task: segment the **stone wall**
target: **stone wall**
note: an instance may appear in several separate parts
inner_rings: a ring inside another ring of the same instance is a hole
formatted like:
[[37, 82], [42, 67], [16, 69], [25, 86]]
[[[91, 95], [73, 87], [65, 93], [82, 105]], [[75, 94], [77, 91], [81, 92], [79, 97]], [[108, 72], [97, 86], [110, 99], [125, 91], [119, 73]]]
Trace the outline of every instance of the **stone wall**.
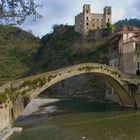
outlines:
[[91, 13], [90, 6], [91, 5], [84, 5], [83, 8], [83, 12], [79, 14], [76, 16], [75, 17], [75, 31], [85, 35], [87, 35], [90, 30], [105, 29], [107, 25], [107, 23], [111, 23], [112, 21], [112, 16], [111, 7], [106, 6], [104, 9], [104, 13], [103, 14], [99, 13]]
[[9, 104], [8, 105], [6, 104], [1, 104], [0, 107], [0, 131], [11, 126], [11, 121], [10, 112], [10, 108], [11, 108]]
[[24, 109], [23, 104], [23, 99], [20, 97], [15, 100], [17, 101], [12, 102], [8, 101], [5, 103], [0, 105], [0, 131], [4, 130], [3, 129], [11, 127], [16, 119], [19, 117]]
[[103, 101], [105, 96], [105, 89], [106, 87], [105, 82], [103, 78], [94, 74], [84, 74], [76, 76], [75, 76], [62, 81], [57, 83], [56, 84], [52, 86], [43, 93], [44, 94], [48, 95], [63, 96], [78, 97], [82, 97], [91, 99], [96, 101], [101, 100]]
[[13, 103], [13, 109], [14, 117], [13, 115], [14, 119], [15, 121], [21, 114], [24, 109], [24, 105], [23, 104], [24, 98], [22, 97], [20, 97], [16, 99]]
[[105, 96], [105, 100], [111, 101], [112, 102], [119, 103], [121, 106], [122, 104], [120, 101], [120, 99], [113, 88], [107, 84], [107, 86]]
[[136, 75], [137, 68], [136, 67], [136, 55], [134, 51], [130, 53], [127, 53], [123, 54], [122, 60], [123, 62], [123, 69], [122, 69], [124, 73], [135, 75]]

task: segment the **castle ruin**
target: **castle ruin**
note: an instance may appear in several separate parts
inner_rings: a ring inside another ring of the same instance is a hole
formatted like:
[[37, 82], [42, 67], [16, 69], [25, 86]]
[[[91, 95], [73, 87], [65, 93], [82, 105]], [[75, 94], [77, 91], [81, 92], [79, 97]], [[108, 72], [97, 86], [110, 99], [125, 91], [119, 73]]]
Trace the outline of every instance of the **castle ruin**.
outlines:
[[107, 6], [104, 8], [104, 12], [103, 14], [97, 13], [91, 13], [91, 8], [89, 7], [92, 7], [88, 4], [85, 4], [83, 7], [83, 12], [79, 14], [76, 16], [75, 17], [75, 27], [74, 29], [75, 31], [80, 33], [84, 35], [87, 35], [90, 30], [105, 29], [107, 27], [107, 23], [112, 23], [112, 14], [111, 7]]

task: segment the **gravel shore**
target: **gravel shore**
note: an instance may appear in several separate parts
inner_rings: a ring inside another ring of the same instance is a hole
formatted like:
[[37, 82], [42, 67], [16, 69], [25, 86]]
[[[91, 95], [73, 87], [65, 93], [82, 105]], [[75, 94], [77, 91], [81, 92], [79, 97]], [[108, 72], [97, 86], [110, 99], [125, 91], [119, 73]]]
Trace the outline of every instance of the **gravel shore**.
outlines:
[[[22, 114], [22, 116], [27, 116], [39, 113], [42, 113], [39, 111], [39, 107], [44, 104], [50, 103], [58, 101], [58, 99], [33, 99], [25, 109]], [[48, 112], [52, 111], [53, 110], [53, 106], [51, 107], [47, 107], [42, 110], [43, 111], [47, 113]]]

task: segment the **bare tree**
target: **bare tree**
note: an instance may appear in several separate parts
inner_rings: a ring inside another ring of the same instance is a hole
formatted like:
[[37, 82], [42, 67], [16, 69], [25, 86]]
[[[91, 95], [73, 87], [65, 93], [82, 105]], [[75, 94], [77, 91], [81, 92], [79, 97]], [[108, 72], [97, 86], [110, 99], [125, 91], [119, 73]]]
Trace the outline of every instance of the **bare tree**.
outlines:
[[34, 0], [0, 0], [0, 24], [20, 24], [24, 22], [27, 16], [33, 16], [34, 20], [38, 18], [39, 18], [43, 17], [37, 12], [37, 8], [41, 6], [41, 5], [35, 3]]

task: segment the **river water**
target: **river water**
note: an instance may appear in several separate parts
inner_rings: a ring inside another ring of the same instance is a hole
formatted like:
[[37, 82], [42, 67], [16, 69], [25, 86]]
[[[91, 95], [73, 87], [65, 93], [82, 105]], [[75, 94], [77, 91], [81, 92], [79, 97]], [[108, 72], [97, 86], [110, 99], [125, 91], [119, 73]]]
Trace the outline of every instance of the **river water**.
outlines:
[[[62, 100], [46, 105], [49, 106], [57, 107], [57, 110], [54, 112], [49, 114], [49, 117], [46, 115], [29, 118], [18, 122], [16, 125], [21, 126], [24, 128], [23, 132], [12, 135], [8, 140], [83, 140], [81, 139], [90, 140], [140, 140], [140, 110], [126, 109], [121, 108], [119, 105], [113, 104], [97, 103], [82, 99], [64, 98], [60, 99]], [[41, 107], [41, 109], [47, 106], [45, 105]]]

